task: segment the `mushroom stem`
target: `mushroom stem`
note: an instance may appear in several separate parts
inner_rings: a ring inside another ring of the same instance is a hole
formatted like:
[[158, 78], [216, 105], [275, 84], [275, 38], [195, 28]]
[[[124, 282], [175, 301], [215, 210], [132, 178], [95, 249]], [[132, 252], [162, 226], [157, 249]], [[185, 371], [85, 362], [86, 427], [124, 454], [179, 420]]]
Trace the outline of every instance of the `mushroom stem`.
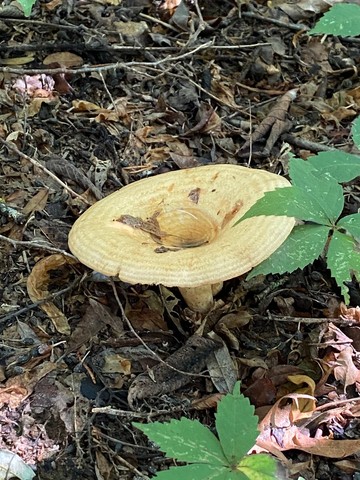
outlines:
[[212, 291], [213, 296], [217, 295], [222, 289], [223, 287], [223, 282], [218, 282], [216, 283], [211, 285]]
[[221, 290], [223, 284], [224, 283], [220, 282], [212, 285], [210, 284], [197, 287], [183, 287], [179, 288], [180, 292], [188, 306], [193, 310], [202, 313], [207, 313], [212, 307], [214, 302], [213, 295], [217, 293]]

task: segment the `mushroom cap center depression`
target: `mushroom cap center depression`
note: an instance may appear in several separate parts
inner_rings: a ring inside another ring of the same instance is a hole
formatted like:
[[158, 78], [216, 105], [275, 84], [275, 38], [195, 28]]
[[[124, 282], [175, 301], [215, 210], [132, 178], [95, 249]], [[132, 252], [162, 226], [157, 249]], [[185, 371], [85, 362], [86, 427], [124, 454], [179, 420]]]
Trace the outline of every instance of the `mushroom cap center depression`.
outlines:
[[178, 208], [171, 208], [155, 211], [151, 217], [144, 219], [130, 215], [122, 215], [116, 221], [132, 229], [137, 230], [139, 237], [149, 235], [155, 242], [164, 247], [180, 249], [197, 247], [209, 243], [215, 238], [218, 231], [218, 227], [208, 213], [199, 208], [191, 207], [180, 207]]

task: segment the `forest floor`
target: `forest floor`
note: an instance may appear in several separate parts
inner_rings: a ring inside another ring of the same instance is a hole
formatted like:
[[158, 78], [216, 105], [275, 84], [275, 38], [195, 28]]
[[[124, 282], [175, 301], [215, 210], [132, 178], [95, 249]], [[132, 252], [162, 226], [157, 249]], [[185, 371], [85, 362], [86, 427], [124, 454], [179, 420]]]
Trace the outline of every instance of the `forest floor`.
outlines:
[[[2, 2], [0, 9], [0, 153], [0, 382], [0, 447], [20, 456], [41, 480], [132, 479], [148, 478], [173, 464], [132, 425], [133, 421], [167, 420], [187, 416], [213, 428], [216, 403], [240, 378], [242, 392], [251, 400], [261, 421], [275, 404], [279, 420], [272, 438], [265, 438], [253, 451], [270, 451], [286, 466], [286, 478], [314, 480], [359, 478], [360, 460], [348, 442], [360, 442], [359, 405], [360, 361], [359, 311], [345, 309], [340, 291], [322, 259], [291, 274], [262, 277], [247, 281], [245, 276], [226, 281], [210, 314], [202, 315], [187, 308], [176, 288], [109, 282], [72, 258], [66, 239], [75, 220], [93, 203], [130, 183], [170, 171], [212, 164], [235, 164], [288, 176], [289, 153], [305, 160], [318, 152], [336, 149], [357, 154], [350, 135], [351, 123], [360, 111], [359, 46], [357, 39], [307, 35], [329, 2], [277, 2], [270, 9], [266, 1], [158, 2], [147, 0], [116, 0], [80, 1], [54, 0], [36, 3], [29, 18], [25, 18], [16, 2]], [[165, 361], [177, 352], [178, 369], [194, 375], [164, 376], [169, 380], [133, 391], [137, 380], [151, 373], [159, 357]], [[359, 182], [344, 184], [346, 213], [356, 213], [360, 199]], [[195, 343], [210, 336], [221, 343], [222, 357]], [[291, 403], [287, 396], [306, 393], [317, 400], [311, 404]], [[360, 305], [359, 284], [352, 281], [349, 307]], [[201, 369], [183, 353], [193, 341]], [[266, 129], [257, 129], [265, 118]]]

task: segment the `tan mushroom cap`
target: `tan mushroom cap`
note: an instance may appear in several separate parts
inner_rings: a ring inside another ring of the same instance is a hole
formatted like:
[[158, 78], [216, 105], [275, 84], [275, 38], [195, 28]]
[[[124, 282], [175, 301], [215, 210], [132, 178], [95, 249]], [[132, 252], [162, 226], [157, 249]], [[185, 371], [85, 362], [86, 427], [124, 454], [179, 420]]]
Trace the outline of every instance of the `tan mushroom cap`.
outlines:
[[234, 165], [221, 164], [171, 172], [135, 182], [101, 200], [87, 210], [75, 223], [69, 234], [69, 247], [73, 254], [85, 265], [106, 275], [115, 276], [128, 283], [161, 284], [171, 287], [196, 287], [217, 283], [243, 274], [270, 256], [285, 240], [293, 228], [295, 219], [287, 217], [262, 216], [248, 219], [234, 227], [234, 223], [267, 191], [291, 185], [285, 178], [267, 172]]

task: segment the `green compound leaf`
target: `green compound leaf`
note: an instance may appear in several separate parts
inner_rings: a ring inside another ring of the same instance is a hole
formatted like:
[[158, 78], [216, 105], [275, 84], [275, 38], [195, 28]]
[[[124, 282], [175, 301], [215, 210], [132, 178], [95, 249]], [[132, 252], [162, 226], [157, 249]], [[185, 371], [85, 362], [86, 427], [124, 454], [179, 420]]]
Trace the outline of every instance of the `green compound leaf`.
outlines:
[[320, 173], [311, 163], [298, 159], [291, 159], [289, 167], [289, 172], [293, 185], [298, 187], [305, 191], [320, 207], [330, 221], [334, 223], [337, 219], [342, 211], [344, 206], [344, 200], [342, 187], [339, 184], [331, 175], [327, 170]]
[[206, 427], [196, 420], [190, 420], [183, 416], [179, 421], [174, 419], [167, 423], [155, 422], [151, 424], [147, 424], [133, 423], [133, 425], [147, 435], [153, 441], [158, 444], [161, 450], [169, 457], [182, 461], [191, 463], [196, 462], [223, 466], [228, 464], [219, 441], [213, 433]]
[[328, 152], [320, 152], [319, 154], [309, 157], [306, 163], [309, 163], [318, 170], [321, 174], [328, 173], [339, 182], [348, 182], [360, 175], [360, 156], [354, 155], [340, 151], [335, 150]]
[[359, 149], [360, 147], [360, 116], [359, 116], [353, 121], [352, 125], [351, 132], [353, 140], [355, 144]]
[[216, 427], [222, 448], [229, 464], [234, 466], [241, 460], [254, 445], [259, 434], [257, 426], [258, 424], [258, 419], [254, 414], [254, 407], [250, 404], [249, 400], [240, 393], [240, 382], [237, 382], [234, 387], [233, 394], [228, 394], [219, 402], [216, 417]]
[[234, 226], [244, 220], [255, 216], [266, 215], [287, 216], [296, 218], [321, 224], [325, 224], [330, 223], [326, 213], [321, 208], [319, 204], [313, 199], [302, 189], [293, 185], [292, 187], [286, 187], [267, 192], [256, 202]]
[[157, 473], [155, 478], [162, 480], [248, 480], [248, 478], [240, 472], [232, 472], [229, 467], [221, 466], [220, 465], [216, 466], [207, 464], [192, 464], [190, 465], [176, 467], [172, 467], [168, 470]]
[[340, 219], [336, 226], [346, 229], [349, 234], [359, 241], [360, 241], [360, 213], [355, 214], [349, 215]]
[[331, 229], [323, 225], [315, 225], [310, 224], [304, 225], [296, 226], [282, 245], [267, 259], [254, 268], [247, 277], [247, 280], [260, 274], [279, 273], [292, 272], [298, 268], [302, 268], [311, 263], [320, 256], [324, 249]]
[[17, 0], [18, 2], [21, 6], [23, 10], [25, 16], [28, 17], [30, 16], [33, 5], [36, 3], [36, 0]]
[[317, 34], [327, 34], [343, 36], [356, 36], [360, 34], [360, 6], [355, 4], [335, 4], [329, 11], [325, 13], [321, 19], [316, 23], [315, 27], [308, 32], [310, 35]]
[[273, 458], [268, 455], [262, 454], [252, 455], [243, 458], [239, 464], [237, 468], [239, 471], [244, 473], [249, 480], [274, 480], [276, 477], [276, 473], [277, 467], [276, 462]]
[[327, 264], [331, 271], [331, 273], [340, 288], [346, 304], [349, 304], [349, 298], [348, 287], [343, 283], [351, 281], [352, 274], [359, 278], [360, 270], [360, 251], [353, 238], [348, 235], [335, 231], [330, 242], [327, 257]]

